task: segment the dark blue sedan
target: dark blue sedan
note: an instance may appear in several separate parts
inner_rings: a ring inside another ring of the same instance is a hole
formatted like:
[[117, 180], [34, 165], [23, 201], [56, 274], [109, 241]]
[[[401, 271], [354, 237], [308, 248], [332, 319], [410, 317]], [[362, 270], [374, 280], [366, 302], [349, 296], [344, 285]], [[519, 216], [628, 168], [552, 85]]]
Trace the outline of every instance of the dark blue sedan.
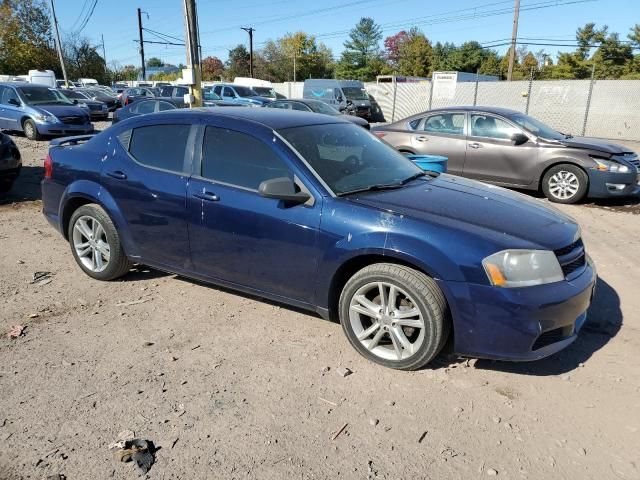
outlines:
[[71, 251], [81, 269], [92, 278], [108, 281], [125, 275], [135, 262], [317, 312], [323, 317], [339, 320], [349, 341], [363, 356], [386, 366], [405, 370], [418, 368], [433, 360], [448, 339], [458, 354], [510, 360], [535, 360], [556, 352], [573, 342], [585, 320], [596, 280], [595, 269], [584, 249], [578, 225], [570, 218], [525, 196], [462, 178], [423, 172], [406, 158], [363, 129], [337, 117], [263, 109], [240, 108], [225, 110], [177, 110], [134, 118], [114, 126], [97, 135], [56, 140], [51, 144], [42, 185], [44, 215], [71, 244]]

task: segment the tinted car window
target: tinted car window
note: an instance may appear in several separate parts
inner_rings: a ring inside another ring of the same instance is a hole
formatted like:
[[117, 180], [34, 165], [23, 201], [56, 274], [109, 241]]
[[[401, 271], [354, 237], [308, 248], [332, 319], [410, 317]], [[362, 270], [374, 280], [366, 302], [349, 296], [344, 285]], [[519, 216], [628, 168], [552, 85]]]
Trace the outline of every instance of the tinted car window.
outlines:
[[213, 88], [214, 93], [218, 95], [219, 96], [221, 96], [222, 86], [220, 86], [218, 85]]
[[160, 111], [171, 110], [176, 109], [175, 105], [165, 101], [161, 101], [159, 102], [158, 103], [159, 107], [158, 110]]
[[519, 132], [519, 130], [501, 119], [489, 115], [471, 114], [472, 136], [487, 137], [501, 139], [510, 139], [512, 135]]
[[216, 127], [206, 127], [204, 139], [201, 175], [206, 178], [220, 182], [255, 190], [257, 190], [262, 181], [282, 177], [292, 178], [292, 174], [285, 164], [269, 146], [251, 135]]
[[1, 100], [2, 104], [9, 104], [9, 100], [12, 99], [19, 101], [19, 99], [16, 93], [12, 88], [4, 87], [4, 91], [2, 93], [2, 98]]
[[423, 118], [418, 118], [408, 122], [408, 125], [410, 129], [415, 130], [417, 129], [419, 125]]
[[173, 91], [173, 87], [171, 86], [163, 86], [161, 90], [161, 96], [169, 97], [171, 96]]
[[288, 109], [290, 109], [290, 104], [285, 102], [272, 102], [272, 103], [265, 105], [269, 108]]
[[464, 130], [464, 113], [445, 113], [430, 116], [426, 118], [423, 129], [427, 132], [447, 134], [462, 135]]
[[134, 112], [137, 113], [142, 114], [146, 114], [154, 112], [155, 108], [155, 102], [151, 101], [145, 101], [143, 102], [137, 102], [133, 105], [137, 105], [137, 110]]
[[235, 95], [234, 90], [229, 87], [224, 87], [223, 94], [222, 96], [225, 97], [235, 97]]
[[174, 96], [178, 97], [182, 97], [190, 92], [189, 91], [187, 88], [183, 87], [176, 87], [176, 89], [174, 93]]
[[129, 144], [129, 153], [139, 162], [148, 166], [176, 172], [182, 172], [187, 141], [190, 129], [190, 125], [153, 125], [134, 129]]
[[309, 112], [311, 109], [305, 105], [298, 102], [293, 102], [291, 105], [293, 110]]

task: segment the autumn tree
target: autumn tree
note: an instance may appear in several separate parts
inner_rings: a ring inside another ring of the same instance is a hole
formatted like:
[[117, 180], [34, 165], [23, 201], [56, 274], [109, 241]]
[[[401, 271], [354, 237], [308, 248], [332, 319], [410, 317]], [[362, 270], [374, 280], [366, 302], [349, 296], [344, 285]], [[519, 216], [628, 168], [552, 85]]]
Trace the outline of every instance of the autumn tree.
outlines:
[[206, 81], [220, 80], [224, 73], [224, 65], [222, 61], [216, 57], [210, 56], [204, 58], [201, 62], [202, 68], [202, 79]]

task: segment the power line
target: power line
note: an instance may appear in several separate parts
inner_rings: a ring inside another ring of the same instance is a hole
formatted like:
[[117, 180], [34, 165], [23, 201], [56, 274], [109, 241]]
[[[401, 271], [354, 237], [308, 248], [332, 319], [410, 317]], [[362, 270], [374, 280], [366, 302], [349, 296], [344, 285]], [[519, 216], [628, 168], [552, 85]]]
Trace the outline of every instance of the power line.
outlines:
[[84, 2], [81, 10], [76, 20], [70, 28], [73, 32], [73, 30], [83, 16], [84, 14], [85, 8], [87, 7], [89, 0], [84, 0]]
[[96, 6], [98, 2], [98, 0], [94, 0], [94, 2], [84, 21], [79, 28], [77, 32], [77, 34], [81, 33], [83, 29], [84, 29], [91, 18], [94, 12]]

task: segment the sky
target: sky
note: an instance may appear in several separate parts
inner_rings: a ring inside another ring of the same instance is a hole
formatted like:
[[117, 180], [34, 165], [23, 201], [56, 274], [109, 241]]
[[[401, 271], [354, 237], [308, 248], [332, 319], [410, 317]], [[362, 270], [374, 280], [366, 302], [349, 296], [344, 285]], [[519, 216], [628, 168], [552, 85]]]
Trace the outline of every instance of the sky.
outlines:
[[[332, 49], [335, 58], [339, 58], [349, 31], [362, 16], [369, 16], [383, 26], [384, 37], [416, 25], [433, 41], [460, 43], [471, 40], [487, 43], [502, 43], [511, 37], [514, 0], [454, 0], [447, 2], [430, 0], [324, 0], [316, 2], [285, 0], [197, 0], [203, 56], [213, 55], [226, 61], [228, 50], [240, 43], [248, 45], [248, 34], [239, 27], [254, 26], [254, 48], [258, 50], [265, 41], [301, 30], [314, 35]], [[143, 27], [179, 39], [184, 39], [183, 0], [98, 0], [93, 12], [80, 33], [101, 46], [103, 34], [107, 62], [117, 61], [122, 66], [129, 64], [139, 66], [140, 58], [135, 40], [138, 36], [137, 7], [143, 10]], [[640, 0], [522, 0], [518, 35], [523, 41], [555, 43], [574, 40], [576, 29], [591, 21], [601, 25], [607, 25], [624, 39], [635, 22], [640, 22]], [[54, 0], [62, 35], [78, 31], [95, 0]], [[145, 58], [158, 57], [170, 64], [186, 63], [185, 47], [145, 44]], [[554, 58], [558, 51], [574, 50], [572, 47], [542, 46], [530, 45], [529, 50], [536, 51], [543, 49]], [[145, 32], [145, 40], [162, 41], [151, 33]], [[502, 46], [495, 49], [502, 53], [509, 47]]]

